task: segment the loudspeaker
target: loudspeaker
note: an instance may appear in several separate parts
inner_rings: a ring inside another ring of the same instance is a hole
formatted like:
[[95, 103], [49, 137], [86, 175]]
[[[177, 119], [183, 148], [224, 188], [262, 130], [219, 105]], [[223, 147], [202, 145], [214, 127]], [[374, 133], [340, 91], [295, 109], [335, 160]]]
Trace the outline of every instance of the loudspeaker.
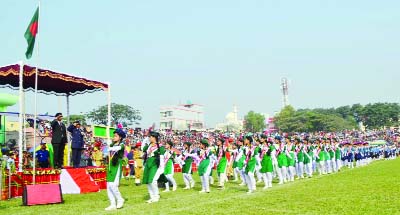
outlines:
[[36, 205], [51, 204], [62, 203], [63, 201], [61, 189], [61, 185], [59, 184], [38, 184], [36, 185], [27, 185], [24, 187], [23, 196], [22, 201], [23, 199], [23, 205], [27, 206]]

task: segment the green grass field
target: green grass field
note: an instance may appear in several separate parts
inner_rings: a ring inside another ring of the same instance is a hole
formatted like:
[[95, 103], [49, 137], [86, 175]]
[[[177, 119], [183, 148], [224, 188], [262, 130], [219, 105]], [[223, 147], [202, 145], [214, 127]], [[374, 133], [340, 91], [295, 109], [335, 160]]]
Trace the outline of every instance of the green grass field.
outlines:
[[260, 183], [257, 192], [249, 195], [245, 187], [239, 187], [236, 183], [228, 182], [225, 190], [217, 190], [216, 187], [211, 187], [211, 194], [199, 194], [200, 187], [199, 178], [195, 172], [194, 177], [197, 182], [195, 190], [182, 190], [182, 174], [175, 174], [175, 178], [180, 186], [176, 192], [162, 193], [160, 202], [151, 204], [144, 203], [148, 197], [146, 186], [135, 186], [133, 181], [121, 180], [120, 190], [126, 201], [123, 209], [110, 212], [103, 211], [109, 204], [106, 192], [77, 195], [64, 195], [65, 204], [26, 207], [21, 205], [23, 201], [19, 198], [8, 201], [0, 201], [0, 214], [8, 215], [15, 214], [74, 214], [91, 214], [95, 215], [104, 214], [374, 214], [378, 215], [385, 214], [400, 214], [400, 159], [386, 161], [377, 161], [367, 166], [350, 170], [346, 168], [340, 173], [330, 175], [316, 176], [311, 179], [298, 180], [289, 184], [281, 185], [274, 183], [273, 188], [264, 191]]

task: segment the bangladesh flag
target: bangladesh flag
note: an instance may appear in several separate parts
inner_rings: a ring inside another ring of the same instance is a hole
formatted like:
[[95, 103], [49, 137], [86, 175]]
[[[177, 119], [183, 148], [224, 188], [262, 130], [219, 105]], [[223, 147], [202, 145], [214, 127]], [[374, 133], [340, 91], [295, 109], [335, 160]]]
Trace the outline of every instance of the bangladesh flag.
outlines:
[[25, 54], [27, 59], [29, 59], [31, 58], [34, 47], [35, 41], [36, 36], [38, 32], [39, 20], [39, 7], [38, 7], [24, 35], [24, 36], [27, 41], [28, 45], [28, 47]]

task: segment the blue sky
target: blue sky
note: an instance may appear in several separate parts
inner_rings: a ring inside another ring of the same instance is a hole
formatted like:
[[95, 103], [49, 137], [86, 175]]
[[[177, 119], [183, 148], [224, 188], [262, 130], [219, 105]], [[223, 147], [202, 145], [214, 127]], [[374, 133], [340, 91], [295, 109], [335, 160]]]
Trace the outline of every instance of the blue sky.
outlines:
[[[399, 102], [400, 34], [400, 1], [390, 0], [375, 1], [371, 0], [314, 0], [292, 1], [250, 0], [189, 1], [181, 0], [159, 1], [123, 1], [79, 0], [59, 1], [41, 0], [40, 39], [40, 59], [35, 56], [28, 62], [59, 71], [102, 81], [109, 81], [112, 85], [113, 102], [127, 104], [141, 110], [143, 114], [142, 126], [147, 127], [158, 121], [160, 104], [174, 104], [188, 100], [205, 105], [207, 126], [212, 127], [224, 118], [226, 113], [232, 109], [233, 104], [237, 104], [241, 117], [249, 110], [271, 114], [281, 108], [280, 78], [286, 77], [290, 80], [289, 99], [294, 108], [334, 107], [356, 103], [385, 102]], [[2, 0], [0, 18], [0, 66], [23, 60], [27, 44], [23, 35], [39, 1]], [[105, 93], [95, 93], [71, 98], [71, 113], [86, 112], [106, 102]], [[65, 111], [65, 98], [61, 102], [54, 96], [39, 96], [39, 112]], [[31, 104], [27, 112], [34, 112]], [[32, 103], [32, 93], [27, 102]], [[0, 92], [11, 92], [1, 88]]]

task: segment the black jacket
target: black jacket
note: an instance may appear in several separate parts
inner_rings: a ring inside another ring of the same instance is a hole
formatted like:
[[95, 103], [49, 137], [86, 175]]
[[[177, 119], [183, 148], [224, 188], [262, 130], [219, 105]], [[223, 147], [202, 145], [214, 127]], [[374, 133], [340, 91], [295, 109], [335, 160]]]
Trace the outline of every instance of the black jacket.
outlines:
[[51, 124], [52, 130], [52, 139], [51, 143], [54, 144], [66, 144], [67, 142], [66, 128], [64, 124], [62, 122], [60, 126], [59, 122], [57, 120], [53, 120]]

